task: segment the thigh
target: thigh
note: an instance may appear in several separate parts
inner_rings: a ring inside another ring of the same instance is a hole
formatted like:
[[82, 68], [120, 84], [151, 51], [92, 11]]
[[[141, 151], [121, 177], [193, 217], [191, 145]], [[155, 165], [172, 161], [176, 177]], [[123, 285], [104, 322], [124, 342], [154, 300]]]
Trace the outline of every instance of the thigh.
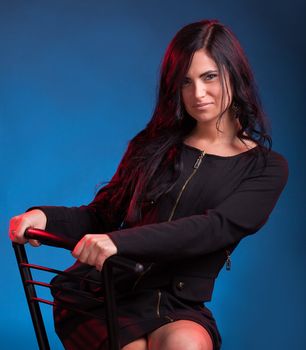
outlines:
[[147, 350], [147, 340], [145, 338], [141, 338], [126, 345], [121, 349], [123, 350]]
[[159, 328], [151, 333], [148, 337], [148, 350], [155, 350], [159, 349], [166, 350], [213, 350], [213, 345], [211, 337], [208, 332], [204, 327], [197, 323], [192, 321], [186, 320], [179, 320], [167, 324]]

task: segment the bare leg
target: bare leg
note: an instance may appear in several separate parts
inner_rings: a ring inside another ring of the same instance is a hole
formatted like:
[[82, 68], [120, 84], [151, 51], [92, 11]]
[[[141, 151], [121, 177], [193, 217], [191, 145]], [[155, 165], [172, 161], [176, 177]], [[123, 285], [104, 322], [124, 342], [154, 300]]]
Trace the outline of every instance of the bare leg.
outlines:
[[213, 350], [213, 346], [211, 338], [207, 330], [200, 325], [192, 321], [186, 320], [179, 320], [165, 325], [152, 332], [148, 337], [148, 349], [151, 350]]
[[147, 344], [147, 340], [145, 338], [141, 338], [134, 341], [132, 342], [123, 347], [122, 350], [148, 350]]

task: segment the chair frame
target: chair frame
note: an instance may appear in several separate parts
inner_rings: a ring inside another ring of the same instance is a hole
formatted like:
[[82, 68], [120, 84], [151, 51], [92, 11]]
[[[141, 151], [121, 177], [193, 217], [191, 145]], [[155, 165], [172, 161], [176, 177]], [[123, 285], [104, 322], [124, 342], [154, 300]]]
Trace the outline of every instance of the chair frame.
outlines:
[[[14, 250], [20, 274], [30, 313], [38, 344], [40, 350], [51, 350], [40, 307], [40, 303], [51, 305], [55, 305], [55, 302], [43, 299], [37, 296], [36, 290], [36, 286], [51, 288], [52, 286], [49, 284], [34, 280], [31, 271], [33, 269], [69, 276], [73, 278], [82, 278], [73, 276], [72, 273], [46, 267], [29, 263], [25, 247], [23, 244], [13, 243]], [[116, 311], [116, 306], [113, 281], [112, 268], [115, 266], [126, 270], [130, 270], [136, 273], [141, 273], [144, 267], [140, 264], [125, 258], [118, 256], [112, 256], [105, 261], [101, 274], [101, 279], [104, 289], [105, 311], [108, 336], [108, 346], [110, 350], [121, 350], [118, 332], [118, 323]], [[26, 239], [35, 239], [40, 241], [44, 245], [72, 250], [76, 243], [75, 241], [59, 237], [51, 233], [41, 230], [30, 228], [25, 233]], [[72, 311], [88, 315], [90, 313], [69, 307]], [[97, 281], [89, 280], [91, 282], [97, 283]]]

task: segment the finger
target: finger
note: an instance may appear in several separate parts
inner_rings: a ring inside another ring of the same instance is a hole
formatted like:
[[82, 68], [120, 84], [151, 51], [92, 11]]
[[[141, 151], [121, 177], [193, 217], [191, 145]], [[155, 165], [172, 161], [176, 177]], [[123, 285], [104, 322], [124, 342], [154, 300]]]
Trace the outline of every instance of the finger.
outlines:
[[[92, 266], [95, 266], [98, 256], [103, 252], [103, 248], [102, 244], [94, 239], [92, 239], [89, 246], [86, 246], [86, 250], [87, 254], [86, 259], [86, 263]], [[85, 259], [85, 256], [84, 257]]]
[[18, 220], [18, 217], [16, 216], [12, 218], [11, 219], [9, 225], [9, 237], [13, 242], [14, 240], [16, 235], [16, 231], [18, 223], [17, 224]]
[[104, 263], [107, 257], [104, 255], [103, 254], [99, 254], [96, 259], [95, 264], [94, 264], [96, 268], [96, 270], [101, 272], [103, 268]]
[[83, 240], [84, 239], [81, 239], [74, 248], [72, 252], [71, 253], [74, 258], [78, 259], [83, 248], [84, 243]]
[[83, 248], [79, 256], [78, 260], [82, 262], [93, 266], [96, 260], [96, 257], [99, 253], [99, 245], [97, 241], [96, 241], [94, 237], [87, 235], [89, 236], [85, 238]]
[[24, 232], [27, 227], [28, 226], [24, 223], [22, 223], [22, 221], [21, 216], [16, 216], [12, 218], [10, 222], [9, 232], [9, 236], [12, 241], [18, 243], [23, 244], [27, 242], [27, 241], [24, 237]]
[[30, 239], [29, 242], [33, 247], [39, 247], [41, 244], [41, 242], [37, 240]]
[[89, 235], [91, 234], [84, 236], [82, 240], [78, 243], [73, 252], [73, 256], [77, 258], [80, 262], [88, 264], [92, 266], [95, 266], [96, 261], [99, 254], [103, 253], [103, 244], [97, 239], [97, 235]]
[[86, 263], [92, 266], [95, 266], [97, 258], [98, 258], [99, 254], [99, 252], [95, 250], [92, 250], [88, 255], [86, 259], [86, 261], [83, 261]]
[[81, 261], [81, 259], [84, 260], [85, 256], [89, 255], [86, 252], [87, 248], [90, 243], [90, 235], [85, 235], [77, 244], [72, 252], [73, 257]]

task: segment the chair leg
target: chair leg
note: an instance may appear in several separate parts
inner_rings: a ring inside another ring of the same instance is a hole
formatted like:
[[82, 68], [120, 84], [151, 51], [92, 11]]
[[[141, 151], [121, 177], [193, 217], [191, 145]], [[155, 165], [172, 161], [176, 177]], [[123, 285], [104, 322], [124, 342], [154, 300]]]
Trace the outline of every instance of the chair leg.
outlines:
[[22, 266], [28, 264], [28, 261], [25, 248], [22, 244], [13, 243], [13, 246], [18, 264], [18, 266], [22, 280], [23, 285], [29, 308], [37, 340], [40, 350], [50, 350], [50, 347], [42, 316], [40, 307], [38, 302], [32, 299], [37, 297], [36, 293], [35, 288], [32, 284], [27, 283], [27, 281], [32, 280], [32, 275], [30, 269], [26, 266]]
[[119, 350], [121, 349], [120, 345], [118, 329], [118, 321], [117, 317], [114, 290], [113, 280], [112, 269], [111, 263], [106, 260], [103, 267], [102, 272], [102, 276], [105, 288], [104, 292], [105, 298], [105, 308], [107, 325], [109, 350]]

